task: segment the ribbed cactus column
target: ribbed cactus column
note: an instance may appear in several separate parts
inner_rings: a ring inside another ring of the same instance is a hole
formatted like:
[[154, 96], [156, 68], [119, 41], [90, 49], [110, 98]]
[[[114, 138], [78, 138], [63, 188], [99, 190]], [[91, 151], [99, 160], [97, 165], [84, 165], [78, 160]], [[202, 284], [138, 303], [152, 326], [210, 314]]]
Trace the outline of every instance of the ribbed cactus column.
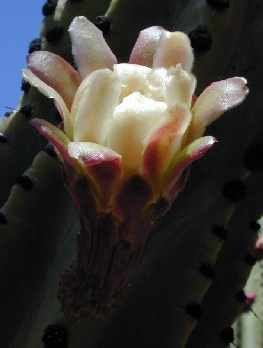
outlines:
[[[228, 272], [222, 272], [228, 263], [232, 265], [239, 246], [249, 252], [254, 242], [255, 234], [245, 238], [250, 231], [244, 227], [244, 237], [235, 245], [242, 220], [246, 224], [250, 217], [245, 215], [244, 210], [259, 212], [253, 219], [259, 218], [261, 208], [249, 192], [251, 186], [260, 197], [263, 186], [257, 173], [256, 187], [253, 174], [248, 178], [251, 172], [244, 164], [245, 153], [262, 127], [262, 23], [263, 6], [258, 0], [230, 1], [229, 6], [222, 9], [214, 8], [219, 1], [191, 0], [169, 1], [156, 1], [149, 5], [149, 1], [108, 1], [60, 0], [46, 16], [41, 29], [42, 48], [59, 54], [72, 63], [71, 46], [67, 31], [70, 23], [76, 15], [83, 15], [91, 19], [106, 14], [110, 24], [110, 30], [105, 37], [114, 52], [120, 60], [126, 60], [140, 30], [151, 25], [161, 25], [170, 30], [182, 30], [188, 33], [201, 25], [206, 26], [212, 38], [210, 50], [200, 52], [195, 49], [195, 63], [194, 72], [198, 80], [198, 93], [213, 81], [237, 75], [247, 77], [250, 93], [245, 103], [227, 114], [207, 129], [207, 133], [216, 136], [218, 142], [203, 159], [194, 164], [187, 184], [169, 213], [151, 235], [138, 271], [124, 289], [119, 307], [106, 320], [88, 324], [76, 322], [62, 313], [56, 297], [59, 276], [75, 258], [75, 240], [79, 229], [76, 212], [63, 186], [58, 162], [46, 153], [36, 154], [46, 146], [46, 142], [38, 136], [28, 121], [33, 109], [34, 117], [44, 118], [55, 124], [59, 122], [53, 102], [45, 98], [33, 88], [22, 96], [21, 106], [31, 105], [15, 115], [3, 134], [1, 140], [1, 180], [0, 187], [3, 206], [0, 215], [0, 232], [1, 298], [2, 306], [0, 311], [1, 321], [5, 323], [0, 338], [3, 347], [28, 347], [42, 348], [44, 344], [41, 340], [45, 329], [51, 324], [61, 325], [68, 333], [68, 348], [86, 347], [93, 348], [141, 348], [174, 348], [187, 347], [204, 348], [202, 331], [213, 308], [215, 313], [220, 313], [220, 295], [226, 296], [229, 312], [225, 316], [226, 329], [230, 326], [239, 306], [232, 308], [231, 295], [227, 287], [219, 284], [231, 284], [231, 270], [243, 279], [236, 289], [241, 292], [251, 266], [235, 263], [235, 268], [229, 267]], [[243, 316], [241, 348], [253, 347], [246, 329], [245, 320], [252, 316], [259, 336], [261, 323], [250, 313]], [[222, 315], [219, 331], [215, 333], [214, 326], [208, 333], [209, 337], [216, 335], [215, 340], [209, 341], [210, 346], [227, 347], [230, 342], [226, 342], [218, 333], [225, 325]], [[225, 191], [244, 198], [244, 203], [231, 201], [226, 198]], [[17, 177], [17, 182], [8, 198], [8, 194]], [[245, 199], [244, 184], [248, 189]], [[255, 313], [261, 318], [255, 306]], [[261, 342], [258, 336], [254, 342]], [[250, 183], [247, 187], [244, 178]]]
[[241, 328], [241, 334], [238, 342], [240, 347], [241, 348], [249, 347], [254, 348], [261, 347], [263, 343], [262, 311], [263, 302], [262, 301], [263, 296], [262, 285], [262, 263], [258, 262], [254, 267], [251, 275], [246, 286], [246, 291], [252, 291], [256, 293], [256, 299], [251, 307], [252, 311], [247, 311], [249, 312], [243, 314], [238, 320], [240, 324]]

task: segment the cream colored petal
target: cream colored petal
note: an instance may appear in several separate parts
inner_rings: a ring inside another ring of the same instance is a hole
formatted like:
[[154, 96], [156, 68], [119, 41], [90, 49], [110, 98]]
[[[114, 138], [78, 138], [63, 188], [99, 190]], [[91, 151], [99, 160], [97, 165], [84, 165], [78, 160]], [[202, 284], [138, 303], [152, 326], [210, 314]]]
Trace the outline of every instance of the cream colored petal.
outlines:
[[192, 96], [195, 90], [196, 84], [196, 78], [192, 74], [182, 70], [180, 63], [176, 67], [172, 67], [168, 69], [166, 78], [165, 83], [166, 88], [165, 89], [165, 99], [166, 103], [170, 106], [174, 106], [178, 103], [183, 103], [190, 107], [192, 102]]
[[101, 31], [85, 17], [79, 16], [74, 19], [69, 28], [69, 32], [72, 42], [72, 51], [76, 65], [77, 65], [78, 71], [82, 79], [83, 79], [92, 72], [99, 69], [105, 68], [112, 69], [113, 65], [117, 63], [117, 60], [104, 39]]
[[123, 63], [124, 64], [118, 64], [114, 65], [114, 71], [118, 74], [122, 88], [120, 98], [121, 102], [124, 97], [125, 97], [132, 93], [137, 91], [144, 95], [148, 94], [148, 85], [147, 78], [148, 74], [152, 71], [150, 68], [140, 65]]
[[76, 70], [67, 62], [61, 57], [51, 52], [43, 51], [37, 51], [27, 56], [27, 65], [30, 70], [39, 78], [49, 86], [55, 89], [57, 92], [63, 99], [68, 109], [70, 110], [76, 92], [80, 84], [80, 77]]
[[188, 143], [202, 136], [205, 131], [206, 126], [210, 124], [220, 116], [227, 110], [236, 106], [242, 102], [245, 98], [248, 92], [246, 85], [246, 79], [239, 77], [234, 77], [221, 81], [212, 83], [208, 88], [206, 88], [197, 100], [192, 110], [193, 117], [192, 122], [189, 129], [189, 134]]
[[141, 31], [131, 53], [129, 63], [133, 64], [137, 64], [149, 67], [152, 67], [153, 57], [156, 47], [157, 44], [161, 35], [161, 27], [156, 26], [152, 26], [154, 27], [151, 27]]
[[198, 139], [193, 142], [187, 146], [176, 156], [174, 158], [167, 170], [164, 176], [163, 185], [164, 192], [172, 190], [174, 186], [187, 166], [189, 166], [191, 163], [200, 158], [204, 155], [206, 151], [210, 149], [213, 144], [218, 141], [213, 137], [207, 136]]
[[30, 123], [35, 126], [37, 130], [51, 142], [57, 150], [62, 160], [65, 161], [69, 162], [70, 164], [74, 166], [75, 164], [68, 152], [68, 145], [70, 141], [66, 135], [60, 130], [56, 127], [48, 122], [42, 119], [35, 118], [31, 120], [30, 119]]
[[160, 101], [164, 102], [165, 100], [165, 82], [167, 73], [167, 69], [163, 68], [155, 68], [157, 69], [152, 69], [152, 70], [148, 75], [148, 88], [149, 92], [156, 101]]
[[24, 69], [22, 75], [24, 80], [28, 82], [33, 86], [35, 87], [42, 93], [49, 98], [54, 98], [57, 104], [59, 109], [63, 116], [64, 120], [64, 129], [66, 134], [69, 139], [72, 139], [73, 133], [73, 125], [70, 114], [64, 102], [64, 101], [58, 93], [51, 87], [46, 84], [36, 76], [30, 71]]
[[191, 119], [191, 114], [188, 106], [184, 104], [180, 104], [168, 109], [160, 120], [143, 141], [144, 148], [143, 155], [143, 161], [140, 172], [150, 179], [154, 188], [158, 191], [160, 188], [164, 174], [170, 164], [172, 163], [173, 159], [178, 153], [181, 150], [183, 137]]
[[187, 35], [181, 32], [170, 32], [163, 29], [162, 33], [157, 45], [155, 53], [153, 59], [153, 68], [158, 67], [163, 67], [167, 69], [180, 63], [181, 63], [182, 69], [186, 71], [191, 71], [193, 63], [194, 58], [192, 50], [189, 39]]
[[144, 96], [137, 92], [126, 97], [120, 105], [115, 109], [113, 120], [110, 128], [107, 146], [114, 150], [122, 156], [122, 161], [125, 173], [133, 174], [137, 172], [142, 158], [143, 147], [142, 142], [148, 133], [161, 117], [166, 108], [165, 103], [157, 102]]
[[107, 69], [102, 69], [93, 72], [86, 81], [86, 89], [81, 86], [81, 89], [83, 94], [78, 103], [74, 106], [76, 115], [74, 130], [74, 142], [90, 142], [105, 145], [109, 127], [112, 119], [114, 110], [118, 102], [121, 89], [119, 79], [117, 74]]

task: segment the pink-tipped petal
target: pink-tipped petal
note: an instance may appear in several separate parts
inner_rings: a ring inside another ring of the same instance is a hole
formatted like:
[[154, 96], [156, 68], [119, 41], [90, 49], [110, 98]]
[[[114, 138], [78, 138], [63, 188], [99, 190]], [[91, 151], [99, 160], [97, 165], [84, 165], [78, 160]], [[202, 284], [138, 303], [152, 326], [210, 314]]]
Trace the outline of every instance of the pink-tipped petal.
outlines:
[[49, 86], [53, 88], [60, 95], [64, 101], [68, 109], [70, 110], [74, 97], [76, 93], [77, 89], [81, 82], [80, 77], [76, 70], [67, 62], [59, 56], [53, 53], [45, 51], [37, 51], [27, 56], [27, 64], [29, 69], [40, 79]]
[[78, 161], [86, 166], [90, 166], [102, 163], [103, 162], [107, 162], [112, 161], [117, 159], [120, 163], [121, 159], [120, 155], [111, 149], [101, 145], [89, 142], [70, 142], [68, 145], [68, 149], [69, 155], [73, 158], [77, 159]]
[[189, 129], [189, 142], [193, 141], [203, 135], [206, 127], [208, 125], [219, 117], [223, 113], [229, 109], [234, 107], [241, 103], [245, 98], [248, 92], [248, 88], [246, 86], [247, 82], [245, 78], [238, 77], [235, 77], [213, 83], [205, 89], [197, 100], [192, 110], [193, 120]]
[[143, 153], [143, 162], [141, 170], [151, 181], [156, 190], [159, 191], [163, 176], [169, 165], [181, 149], [182, 139], [191, 119], [191, 114], [189, 108], [184, 104], [178, 104], [178, 105], [166, 111], [163, 117], [148, 135], [144, 141], [145, 149]]
[[78, 71], [82, 79], [83, 79], [92, 72], [99, 69], [105, 68], [112, 69], [113, 65], [117, 63], [117, 60], [104, 39], [102, 33], [99, 29], [83, 16], [79, 16], [74, 19], [69, 28], [69, 32], [72, 42], [72, 51], [76, 65], [77, 65]]
[[72, 123], [70, 114], [61, 96], [51, 87], [46, 84], [30, 71], [24, 69], [23, 72], [23, 79], [28, 82], [33, 86], [35, 87], [42, 93], [49, 98], [54, 98], [60, 112], [63, 116], [64, 122], [64, 128], [65, 132], [69, 139], [72, 139], [73, 133], [73, 125]]
[[72, 109], [72, 118], [74, 118], [76, 114], [74, 129], [74, 141], [92, 142], [105, 145], [110, 124], [112, 120], [114, 110], [118, 102], [121, 91], [121, 87], [118, 76], [115, 72], [107, 69], [101, 69], [96, 71], [95, 71], [84, 80], [83, 83], [87, 87], [83, 89], [80, 85], [81, 94], [76, 95]]
[[136, 64], [145, 66], [150, 67], [152, 67], [153, 60], [153, 56], [155, 52], [156, 46], [160, 38], [162, 29], [160, 29], [162, 28], [157, 26], [153, 26], [151, 27], [141, 31], [131, 53], [129, 63], [132, 64]]
[[56, 127], [50, 123], [42, 119], [35, 118], [31, 120], [30, 119], [30, 123], [36, 127], [36, 128], [39, 132], [41, 134], [52, 143], [57, 150], [61, 156], [62, 159], [65, 160], [73, 165], [74, 165], [74, 162], [68, 153], [68, 145], [70, 141], [66, 135], [60, 130]]
[[163, 192], [169, 192], [177, 182], [185, 168], [191, 164], [191, 163], [200, 158], [206, 153], [217, 140], [211, 136], [206, 136], [196, 140], [183, 149], [174, 159], [168, 168], [165, 174], [163, 182]]
[[94, 181], [101, 194], [101, 204], [103, 209], [107, 209], [107, 204], [112, 194], [115, 185], [118, 180], [122, 175], [122, 169], [121, 156], [115, 152], [110, 149], [100, 145], [92, 143], [84, 142], [70, 142], [68, 148], [70, 156], [77, 160], [85, 169], [89, 175], [93, 178]]
[[161, 36], [156, 47], [156, 50], [153, 59], [153, 68], [159, 67], [163, 67], [167, 69], [180, 63], [183, 70], [187, 71], [191, 71], [193, 63], [194, 58], [191, 46], [190, 41], [187, 35], [181, 32], [170, 32], [163, 29]]

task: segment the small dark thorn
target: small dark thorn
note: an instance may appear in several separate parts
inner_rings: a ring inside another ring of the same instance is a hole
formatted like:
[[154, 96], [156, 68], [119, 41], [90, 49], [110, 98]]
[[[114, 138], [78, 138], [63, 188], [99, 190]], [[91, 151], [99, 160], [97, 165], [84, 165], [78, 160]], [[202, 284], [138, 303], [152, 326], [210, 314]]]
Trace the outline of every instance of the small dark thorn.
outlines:
[[246, 255], [245, 260], [245, 261], [248, 265], [253, 266], [256, 264], [256, 258], [250, 253]]
[[52, 150], [50, 147], [46, 147], [45, 150], [45, 151], [49, 156], [54, 158], [55, 156], [56, 158], [56, 153], [53, 148]]
[[228, 8], [229, 8], [229, 0], [206, 0], [208, 4], [212, 6], [217, 9], [222, 10]]
[[27, 175], [23, 175], [17, 178], [15, 181], [17, 184], [27, 190], [30, 190], [33, 186], [33, 182], [29, 175], [25, 174]]
[[2, 212], [0, 212], [0, 224], [2, 225], [6, 224], [8, 220], [6, 214], [5, 214]]
[[204, 276], [209, 279], [213, 279], [215, 277], [216, 273], [213, 267], [210, 265], [206, 263], [202, 264], [199, 268], [200, 273]]
[[58, 325], [50, 325], [45, 329], [44, 334], [41, 340], [42, 340], [46, 347], [53, 348], [67, 348], [68, 346], [68, 334], [66, 330], [62, 327]]
[[251, 223], [250, 221], [249, 228], [251, 229], [256, 232], [257, 232], [261, 229], [261, 225], [256, 221], [252, 221]]
[[237, 292], [236, 295], [235, 294], [237, 300], [242, 303], [245, 303], [247, 299], [247, 297], [244, 291], [245, 290], [241, 290]]
[[246, 151], [244, 158], [244, 164], [248, 170], [252, 172], [263, 171], [263, 143], [254, 143], [256, 144], [252, 144]]
[[220, 335], [223, 340], [226, 344], [229, 344], [234, 342], [234, 331], [232, 327], [228, 327], [224, 329], [223, 329]]
[[258, 315], [254, 312], [252, 308], [249, 308], [249, 309], [260, 322], [262, 322]]
[[51, 15], [55, 11], [57, 4], [58, 0], [48, 0], [43, 6], [42, 10], [42, 14], [45, 16]]
[[96, 27], [102, 31], [103, 35], [107, 35], [110, 31], [111, 24], [109, 19], [107, 17], [103, 16], [97, 16], [93, 22], [93, 23]]
[[197, 51], [205, 51], [209, 50], [212, 44], [212, 37], [210, 33], [206, 27], [202, 25], [199, 25], [199, 26], [188, 34], [191, 44], [192, 48]]
[[27, 105], [22, 106], [19, 111], [22, 114], [26, 117], [30, 118], [31, 116], [32, 118], [33, 108], [31, 105], [27, 104]]
[[2, 134], [0, 134], [0, 143], [6, 143], [7, 142], [7, 138]]
[[[12, 110], [12, 112], [17, 111], [19, 111], [14, 108], [9, 107], [5, 106], [2, 106], [7, 109]], [[13, 113], [8, 112], [4, 115], [6, 116], [7, 116], [7, 117], [11, 115]]]
[[224, 186], [222, 192], [223, 196], [227, 199], [234, 202], [237, 202], [245, 199], [247, 195], [246, 192], [247, 191], [246, 186], [242, 181], [238, 180], [234, 180], [227, 182]]
[[37, 39], [32, 40], [29, 45], [29, 51], [28, 49], [29, 54], [30, 54], [36, 51], [40, 51], [41, 49], [41, 39], [39, 38], [35, 38]]
[[226, 240], [228, 235], [228, 233], [226, 229], [218, 225], [214, 225], [212, 228], [212, 233], [213, 233], [218, 237], [223, 240]]
[[30, 83], [24, 80], [22, 80], [21, 89], [23, 92], [28, 93], [31, 87]]
[[200, 305], [198, 304], [188, 304], [186, 307], [186, 312], [192, 317], [197, 320], [201, 317], [202, 313], [202, 309]]
[[63, 27], [59, 26], [53, 26], [47, 31], [45, 36], [48, 42], [54, 43], [55, 42], [59, 40], [62, 36], [64, 31]]

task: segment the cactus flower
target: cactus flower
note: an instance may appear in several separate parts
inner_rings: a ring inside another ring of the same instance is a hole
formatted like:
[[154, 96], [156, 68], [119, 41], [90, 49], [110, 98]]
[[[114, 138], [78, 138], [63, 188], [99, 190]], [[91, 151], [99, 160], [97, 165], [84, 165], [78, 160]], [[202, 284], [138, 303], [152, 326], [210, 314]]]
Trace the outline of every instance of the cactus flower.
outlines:
[[65, 312], [90, 320], [111, 308], [120, 291], [139, 263], [148, 235], [158, 220], [170, 207], [186, 181], [188, 165], [202, 156], [217, 141], [212, 136], [203, 136], [207, 126], [227, 110], [241, 103], [247, 95], [246, 80], [240, 76], [213, 83], [197, 99], [194, 95], [197, 80], [192, 73], [193, 55], [188, 37], [180, 32], [169, 32], [159, 27], [152, 27], [142, 31], [131, 53], [129, 63], [118, 63], [99, 30], [84, 17], [76, 17], [69, 27], [76, 70], [62, 58], [50, 52], [38, 51], [27, 56], [28, 70], [23, 70], [23, 78], [49, 97], [54, 99], [62, 118], [62, 123], [58, 128], [42, 119], [34, 119], [30, 122], [53, 144], [64, 166], [64, 181], [80, 214], [81, 229], [78, 239], [78, 259], [62, 277], [59, 288], [58, 296]]

